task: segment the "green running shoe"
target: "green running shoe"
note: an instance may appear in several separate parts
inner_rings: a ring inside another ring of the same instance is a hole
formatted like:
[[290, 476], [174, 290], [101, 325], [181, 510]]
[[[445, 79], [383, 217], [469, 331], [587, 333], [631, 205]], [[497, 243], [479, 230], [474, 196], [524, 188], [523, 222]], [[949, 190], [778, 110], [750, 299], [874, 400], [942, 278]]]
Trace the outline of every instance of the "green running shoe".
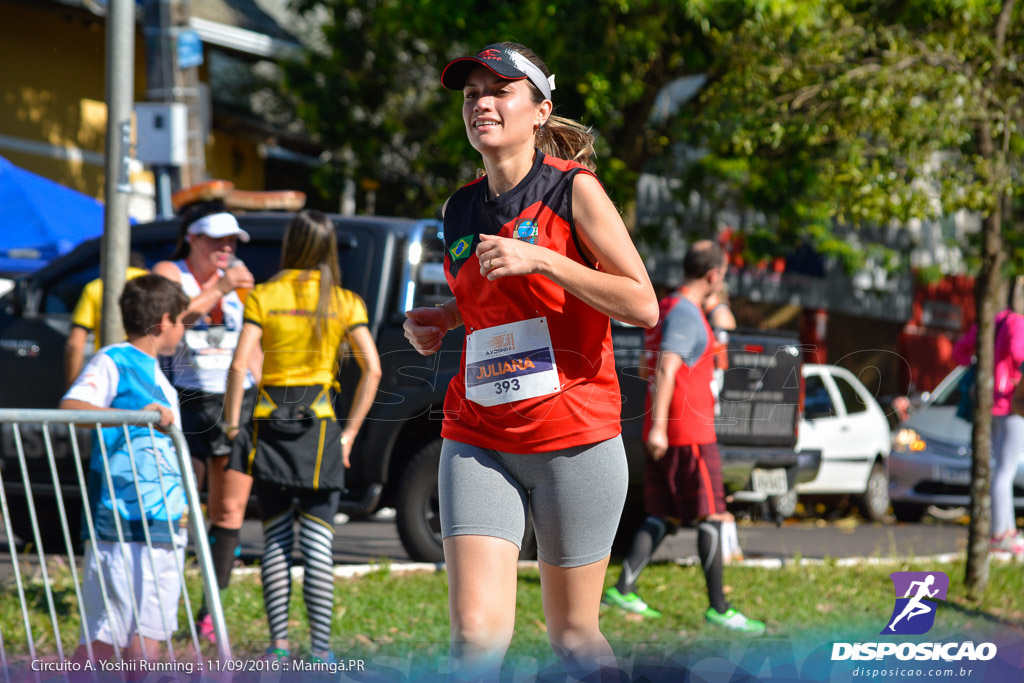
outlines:
[[272, 661], [288, 661], [290, 657], [290, 652], [286, 649], [268, 647], [265, 652], [262, 658], [263, 660]]
[[318, 665], [328, 665], [337, 664], [337, 660], [332, 651], [327, 651], [327, 653], [323, 656], [311, 654], [309, 660], [311, 664]]
[[616, 587], [612, 586], [605, 590], [602, 600], [603, 603], [620, 609], [629, 612], [638, 614], [645, 617], [658, 618], [662, 616], [660, 612], [648, 606], [640, 597], [637, 593], [632, 592], [625, 596], [620, 593]]
[[765, 631], [766, 627], [764, 622], [748, 618], [734, 608], [729, 608], [725, 613], [720, 613], [712, 607], [709, 607], [705, 614], [706, 620], [710, 623], [714, 625], [730, 629], [751, 635], [759, 635]]

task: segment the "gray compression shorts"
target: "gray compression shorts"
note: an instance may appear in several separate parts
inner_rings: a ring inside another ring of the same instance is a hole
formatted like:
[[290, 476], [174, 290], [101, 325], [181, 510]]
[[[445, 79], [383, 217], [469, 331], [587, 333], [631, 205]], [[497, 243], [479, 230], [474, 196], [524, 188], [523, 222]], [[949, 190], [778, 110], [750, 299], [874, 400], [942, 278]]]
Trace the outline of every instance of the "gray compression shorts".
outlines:
[[621, 436], [603, 442], [546, 453], [511, 454], [445, 440], [441, 452], [439, 474], [440, 513], [443, 538], [456, 535], [480, 535], [506, 539], [521, 548], [528, 506], [532, 509], [540, 559], [553, 566], [572, 567], [593, 563], [609, 555], [625, 499], [628, 476], [626, 458]]

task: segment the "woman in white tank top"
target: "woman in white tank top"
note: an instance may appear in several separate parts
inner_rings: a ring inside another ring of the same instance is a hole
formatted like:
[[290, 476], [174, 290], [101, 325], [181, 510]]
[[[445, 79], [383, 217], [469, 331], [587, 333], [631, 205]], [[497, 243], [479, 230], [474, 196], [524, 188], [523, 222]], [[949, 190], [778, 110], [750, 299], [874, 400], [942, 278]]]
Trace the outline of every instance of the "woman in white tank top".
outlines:
[[[156, 263], [152, 272], [179, 283], [191, 301], [183, 317], [186, 332], [166, 372], [171, 382], [179, 392], [183, 431], [190, 448], [198, 485], [202, 487], [207, 471], [209, 475], [208, 513], [210, 520], [210, 542], [214, 566], [220, 588], [226, 588], [239, 544], [239, 530], [243, 521], [250, 488], [248, 475], [233, 471], [225, 471], [231, 444], [220, 425], [227, 374], [242, 326], [243, 296], [255, 285], [253, 275], [235, 255], [238, 242], [249, 242], [249, 236], [219, 201], [194, 205], [184, 213], [176, 251], [171, 260]], [[200, 634], [208, 640], [214, 640], [212, 623], [204, 606], [200, 612], [198, 623]], [[256, 385], [262, 358], [259, 353], [244, 383], [247, 390]]]

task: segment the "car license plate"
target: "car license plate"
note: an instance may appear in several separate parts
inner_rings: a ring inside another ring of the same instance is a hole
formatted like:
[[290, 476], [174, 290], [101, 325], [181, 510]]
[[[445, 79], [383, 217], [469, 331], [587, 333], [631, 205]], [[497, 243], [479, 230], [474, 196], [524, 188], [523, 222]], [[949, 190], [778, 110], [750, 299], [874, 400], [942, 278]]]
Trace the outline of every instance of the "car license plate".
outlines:
[[940, 468], [940, 482], [953, 485], [969, 485], [971, 474], [969, 469], [965, 468]]
[[783, 495], [787, 493], [788, 489], [788, 481], [785, 469], [780, 468], [770, 469], [755, 468], [752, 473], [752, 483], [754, 491], [771, 495]]

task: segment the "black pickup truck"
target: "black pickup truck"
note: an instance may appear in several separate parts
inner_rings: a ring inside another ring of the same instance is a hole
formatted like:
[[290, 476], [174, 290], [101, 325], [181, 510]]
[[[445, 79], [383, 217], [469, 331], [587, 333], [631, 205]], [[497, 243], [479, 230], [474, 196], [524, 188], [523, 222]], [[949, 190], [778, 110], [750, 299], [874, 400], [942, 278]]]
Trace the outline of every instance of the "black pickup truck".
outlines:
[[[442, 560], [437, 501], [437, 466], [440, 448], [441, 407], [449, 380], [458, 369], [463, 337], [461, 333], [449, 333], [439, 354], [426, 358], [413, 351], [402, 334], [404, 312], [413, 307], [434, 305], [450, 298], [442, 267], [444, 248], [438, 220], [335, 216], [344, 286], [363, 295], [382, 362], [383, 376], [376, 402], [355, 444], [343, 510], [366, 514], [382, 506], [396, 507], [398, 532], [409, 555], [416, 560]], [[800, 350], [791, 340], [736, 334], [730, 345], [730, 368], [725, 374], [720, 425], [728, 486], [739, 499], [758, 499], [791, 491], [796, 482], [814, 479], [819, 462], [812, 454], [794, 454], [800, 403]], [[63, 393], [63, 349], [72, 310], [83, 286], [99, 274], [99, 240], [92, 240], [23, 280], [0, 301], [0, 408], [53, 408]], [[28, 472], [44, 537], [61, 538], [53, 497], [59, 485], [70, 516], [77, 516], [79, 498], [67, 435], [51, 429], [59, 479], [55, 485], [48, 466], [41, 426], [22, 425], [21, 432]], [[613, 337], [623, 396], [623, 431], [629, 454], [631, 482], [642, 483], [643, 459], [641, 436], [647, 383], [641, 376], [643, 330], [613, 322]], [[291, 215], [284, 213], [241, 215], [240, 222], [253, 239], [238, 250], [259, 283], [278, 270], [283, 232]], [[16, 535], [31, 538], [21, 473], [11, 427], [7, 424], [0, 435], [0, 466]], [[132, 247], [151, 264], [169, 257], [179, 232], [177, 221], [161, 221], [132, 228]], [[642, 486], [633, 486], [620, 536], [631, 535], [633, 524], [642, 518]], [[342, 386], [354, 386], [358, 367], [348, 362], [342, 369]], [[79, 438], [80, 445], [88, 451], [88, 438]]]

